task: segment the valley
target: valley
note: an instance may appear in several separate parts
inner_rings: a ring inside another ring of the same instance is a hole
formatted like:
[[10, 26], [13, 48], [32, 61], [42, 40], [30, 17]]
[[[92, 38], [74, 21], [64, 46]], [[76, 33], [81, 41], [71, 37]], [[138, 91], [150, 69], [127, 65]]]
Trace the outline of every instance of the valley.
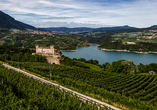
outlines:
[[[85, 17], [75, 16], [67, 17], [62, 13], [60, 17], [55, 16], [54, 11], [48, 12], [48, 14], [54, 14], [53, 16], [49, 16], [44, 13], [48, 10], [47, 8], [44, 12], [40, 10], [33, 15], [33, 11], [29, 13], [16, 14], [11, 12], [13, 17], [22, 16], [25, 18], [24, 22], [17, 20], [1, 11], [0, 12], [0, 109], [3, 110], [77, 110], [156, 110], [157, 106], [157, 60], [156, 62], [157, 54], [157, 25], [143, 28], [138, 28], [133, 26], [125, 25], [120, 26], [100, 25], [105, 27], [98, 26], [93, 28], [89, 21], [90, 17]], [[79, 25], [83, 26], [83, 23], [75, 22], [76, 19], [80, 19], [78, 21], [86, 20], [84, 25], [88, 25], [92, 27], [78, 27]], [[43, 4], [47, 7], [50, 1], [40, 1], [40, 4]], [[69, 5], [57, 5], [57, 7], [62, 7], [64, 8], [70, 6]], [[31, 23], [38, 25], [39, 27], [32, 26]], [[36, 17], [37, 16], [38, 22], [34, 22]], [[70, 27], [60, 26], [65, 24]], [[67, 22], [70, 18], [73, 22]], [[95, 3], [92, 8], [95, 10]], [[94, 14], [92, 17], [99, 16]], [[75, 8], [73, 6], [67, 9]], [[94, 22], [101, 23], [98, 20]], [[25, 23], [25, 19], [29, 24]], [[44, 23], [45, 29], [42, 24], [42, 23]], [[84, 11], [88, 11], [85, 8]], [[48, 25], [53, 27], [47, 27]], [[29, 4], [33, 3], [35, 2], [31, 2]], [[40, 16], [38, 15], [40, 11]]]

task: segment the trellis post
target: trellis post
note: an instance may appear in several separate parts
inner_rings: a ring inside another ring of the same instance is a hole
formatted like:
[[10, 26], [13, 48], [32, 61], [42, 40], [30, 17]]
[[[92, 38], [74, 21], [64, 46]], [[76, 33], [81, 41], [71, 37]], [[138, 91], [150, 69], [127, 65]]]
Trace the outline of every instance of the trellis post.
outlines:
[[50, 69], [50, 82], [51, 80], [52, 75], [51, 72], [51, 60], [49, 65]]

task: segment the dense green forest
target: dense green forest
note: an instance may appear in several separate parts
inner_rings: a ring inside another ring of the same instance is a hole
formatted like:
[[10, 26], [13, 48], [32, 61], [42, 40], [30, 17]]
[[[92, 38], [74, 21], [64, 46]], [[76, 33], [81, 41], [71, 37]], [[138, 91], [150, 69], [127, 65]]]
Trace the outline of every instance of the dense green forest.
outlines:
[[[82, 101], [76, 96], [71, 93], [64, 91], [61, 90], [57, 87], [43, 83], [40, 82], [34, 79], [24, 75], [21, 73], [16, 72], [13, 70], [9, 70], [4, 67], [0, 66], [0, 109], [3, 110], [26, 110], [24, 109], [31, 110], [90, 110], [97, 110], [98, 108], [98, 106], [95, 104], [92, 105], [88, 104], [88, 102], [85, 103]], [[103, 110], [107, 108], [103, 108], [99, 107], [99, 108], [100, 110], [103, 109]]]
[[35, 54], [36, 55], [32, 55], [32, 53], [36, 51], [32, 50], [28, 49], [30, 48], [23, 48], [25, 49], [21, 48], [18, 48], [14, 46], [7, 46], [4, 45], [0, 46], [0, 61], [18, 61], [22, 62], [20, 61], [25, 62], [23, 61], [30, 62], [47, 62], [47, 61], [46, 57]]

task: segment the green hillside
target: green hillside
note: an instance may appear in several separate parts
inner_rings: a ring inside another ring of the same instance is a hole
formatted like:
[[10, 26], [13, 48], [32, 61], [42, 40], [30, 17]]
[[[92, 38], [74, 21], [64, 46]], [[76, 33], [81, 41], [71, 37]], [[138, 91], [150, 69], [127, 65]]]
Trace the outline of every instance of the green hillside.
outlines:
[[50, 46], [52, 44], [54, 45], [56, 49], [63, 50], [76, 50], [76, 47], [86, 47], [88, 46], [87, 41], [83, 36], [69, 35], [60, 35], [56, 34], [52, 35], [45, 35], [31, 34], [27, 34], [26, 32], [26, 34], [10, 32], [9, 29], [0, 29], [0, 45], [13, 45], [17, 47], [31, 48], [35, 48], [35, 45], [38, 44], [41, 46]]
[[[142, 109], [153, 110], [157, 107], [156, 98], [157, 93], [156, 88], [157, 90], [156, 83], [157, 79], [156, 75], [145, 75], [133, 74], [135, 75], [116, 74], [104, 72], [100, 72], [89, 69], [85, 69], [78, 67], [71, 67], [64, 65], [57, 65], [53, 64], [52, 66], [51, 64], [52, 79], [53, 81], [77, 91], [93, 97], [103, 101], [105, 101], [111, 104], [116, 105], [115, 103], [119, 104], [118, 107], [124, 107], [132, 109], [134, 108], [142, 110]], [[19, 67], [40, 75], [42, 77], [49, 79], [49, 64], [45, 63], [41, 63], [35, 62], [31, 63], [27, 62], [21, 62]], [[16, 62], [10, 62], [11, 65], [17, 67], [18, 63]]]

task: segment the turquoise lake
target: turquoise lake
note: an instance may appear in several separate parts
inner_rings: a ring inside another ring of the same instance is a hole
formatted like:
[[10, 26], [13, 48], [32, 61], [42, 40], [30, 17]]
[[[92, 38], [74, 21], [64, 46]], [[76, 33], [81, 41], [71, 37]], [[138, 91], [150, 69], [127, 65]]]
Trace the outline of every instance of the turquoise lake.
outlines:
[[77, 51], [62, 51], [62, 53], [64, 56], [68, 56], [70, 58], [85, 58], [87, 60], [93, 59], [94, 60], [98, 60], [99, 62], [99, 64], [103, 64], [107, 62], [112, 63], [114, 61], [122, 60], [123, 59], [128, 60], [132, 60], [138, 64], [142, 63], [143, 64], [157, 63], [157, 54], [149, 53], [151, 54], [145, 54], [129, 52], [125, 52], [109, 51], [104, 51], [100, 49], [96, 48], [99, 46], [95, 45], [90, 45], [90, 47], [84, 48], [77, 48]]

